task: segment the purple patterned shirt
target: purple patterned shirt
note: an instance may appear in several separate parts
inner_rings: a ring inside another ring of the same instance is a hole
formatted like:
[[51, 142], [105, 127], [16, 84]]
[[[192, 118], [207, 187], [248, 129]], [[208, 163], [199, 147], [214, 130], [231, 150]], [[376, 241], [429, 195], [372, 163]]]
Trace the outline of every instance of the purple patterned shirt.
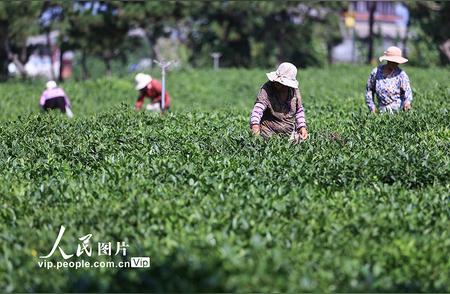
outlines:
[[397, 67], [392, 73], [385, 77], [383, 74], [383, 69], [385, 65], [381, 65], [372, 70], [367, 82], [366, 89], [366, 95], [365, 97], [367, 106], [371, 111], [375, 109], [374, 98], [374, 93], [376, 93], [380, 107], [384, 107], [394, 103], [403, 105], [407, 101], [412, 102], [412, 93], [408, 76], [404, 71]]

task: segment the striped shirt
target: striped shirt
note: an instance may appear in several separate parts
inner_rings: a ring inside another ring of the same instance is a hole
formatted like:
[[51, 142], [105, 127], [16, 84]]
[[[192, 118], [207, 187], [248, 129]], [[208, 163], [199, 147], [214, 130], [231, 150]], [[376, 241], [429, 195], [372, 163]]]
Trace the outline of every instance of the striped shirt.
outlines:
[[250, 116], [250, 125], [261, 125], [261, 134], [269, 136], [274, 133], [289, 134], [303, 127], [307, 128], [305, 117], [304, 109], [302, 105], [300, 91], [296, 89], [289, 88], [288, 99], [285, 101], [280, 100], [274, 87], [272, 82], [266, 82], [261, 88], [257, 96], [257, 98]]
[[40, 103], [39, 101], [40, 106], [44, 106], [46, 101], [53, 98], [63, 97], [67, 106], [70, 107], [71, 107], [71, 105], [69, 99], [65, 93], [61, 88], [56, 88], [52, 89], [48, 89], [43, 92], [40, 98]]
[[392, 73], [385, 77], [383, 74], [383, 69], [385, 65], [381, 65], [372, 70], [367, 82], [366, 89], [366, 95], [365, 99], [368, 107], [371, 111], [375, 109], [374, 94], [376, 94], [380, 108], [393, 104], [399, 104], [403, 105], [406, 101], [411, 102], [413, 98], [408, 75], [404, 71], [397, 67]]

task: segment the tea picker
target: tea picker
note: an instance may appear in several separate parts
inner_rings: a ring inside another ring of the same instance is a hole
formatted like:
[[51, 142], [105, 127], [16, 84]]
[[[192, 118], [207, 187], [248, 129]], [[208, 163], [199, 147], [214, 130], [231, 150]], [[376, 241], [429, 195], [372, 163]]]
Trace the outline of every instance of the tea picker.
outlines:
[[73, 117], [72, 109], [70, 101], [67, 95], [61, 87], [59, 87], [55, 81], [51, 80], [46, 83], [46, 88], [42, 94], [39, 100], [39, 104], [42, 111], [46, 112], [49, 110], [60, 110], [61, 112], [66, 114], [69, 118]]
[[135, 105], [135, 110], [140, 110], [144, 103], [146, 97], [152, 101], [145, 107], [147, 111], [163, 112], [167, 111], [170, 107], [170, 95], [166, 89], [165, 80], [166, 72], [170, 66], [176, 64], [175, 62], [171, 61], [166, 62], [162, 62], [155, 60], [154, 62], [161, 67], [162, 71], [162, 82], [152, 78], [150, 75], [142, 73], [138, 73], [135, 78], [136, 85], [135, 89], [139, 91], [139, 95]]
[[370, 112], [376, 113], [377, 109], [374, 99], [377, 98], [379, 110], [380, 113], [395, 113], [401, 110], [407, 111], [411, 109], [412, 105], [413, 95], [409, 78], [405, 71], [399, 67], [399, 64], [404, 64], [409, 60], [402, 56], [402, 49], [392, 46], [387, 48], [383, 56], [379, 57], [379, 62], [386, 61], [386, 64], [382, 64], [372, 70], [369, 76], [366, 86], [366, 104]]
[[269, 138], [276, 135], [290, 136], [292, 142], [297, 142], [308, 139], [308, 134], [306, 120], [297, 78], [297, 67], [291, 63], [282, 62], [275, 71], [270, 72], [266, 74], [268, 81], [261, 86], [251, 113], [250, 120], [250, 130], [254, 135]]

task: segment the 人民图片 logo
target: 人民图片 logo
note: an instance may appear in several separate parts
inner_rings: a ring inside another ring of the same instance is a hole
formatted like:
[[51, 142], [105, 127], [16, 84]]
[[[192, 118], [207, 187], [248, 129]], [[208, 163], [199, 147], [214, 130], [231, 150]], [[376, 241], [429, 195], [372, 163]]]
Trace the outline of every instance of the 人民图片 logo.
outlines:
[[[93, 262], [77, 259], [84, 256], [91, 258], [93, 256], [93, 252], [97, 252], [97, 256], [121, 256], [123, 257], [127, 255], [127, 248], [129, 248], [129, 244], [124, 241], [110, 242], [97, 242], [96, 246], [92, 247], [90, 242], [93, 235], [89, 234], [79, 237], [76, 252], [72, 253], [68, 253], [64, 251], [60, 244], [65, 231], [65, 227], [61, 225], [59, 232], [50, 252], [46, 255], [39, 256], [39, 258], [44, 260], [38, 262], [39, 267], [43, 267], [48, 269], [53, 268], [71, 268], [94, 267], [134, 267], [150, 267], [150, 257], [132, 257], [131, 262], [122, 260], [116, 263], [113, 261], [95, 261]], [[64, 260], [55, 262], [47, 260], [49, 258], [53, 256], [58, 249]], [[78, 258], [75, 260], [68, 260], [75, 256]]]

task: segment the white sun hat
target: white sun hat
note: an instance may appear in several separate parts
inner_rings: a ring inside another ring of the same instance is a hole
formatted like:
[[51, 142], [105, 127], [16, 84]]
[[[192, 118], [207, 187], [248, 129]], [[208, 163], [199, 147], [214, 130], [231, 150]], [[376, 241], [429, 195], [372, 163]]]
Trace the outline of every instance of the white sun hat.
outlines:
[[297, 69], [296, 66], [291, 63], [285, 62], [279, 65], [276, 71], [271, 72], [266, 74], [269, 80], [273, 82], [278, 82], [286, 86], [293, 88], [298, 88], [299, 83], [298, 82], [296, 78], [297, 73]]
[[384, 60], [394, 62], [400, 64], [406, 63], [409, 60], [403, 57], [402, 56], [402, 52], [400, 48], [393, 46], [391, 46], [385, 51], [383, 56], [379, 57], [379, 61], [381, 62]]
[[51, 89], [57, 88], [57, 83], [55, 81], [51, 80], [52, 81], [48, 81], [46, 84], [46, 88], [50, 90]]
[[142, 73], [138, 73], [135, 77], [136, 86], [135, 87], [136, 90], [140, 90], [144, 88], [152, 81], [152, 77], [150, 75]]

